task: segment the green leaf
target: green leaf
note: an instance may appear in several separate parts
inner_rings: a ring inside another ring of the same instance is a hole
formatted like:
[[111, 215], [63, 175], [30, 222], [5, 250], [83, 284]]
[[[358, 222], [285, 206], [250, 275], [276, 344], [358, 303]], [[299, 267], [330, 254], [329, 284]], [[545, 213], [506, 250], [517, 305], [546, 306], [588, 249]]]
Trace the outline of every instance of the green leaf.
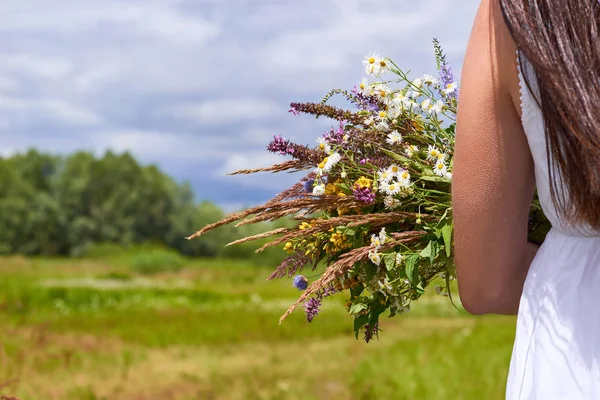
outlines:
[[450, 180], [446, 178], [440, 176], [434, 175], [422, 175], [418, 178], [421, 180], [429, 181], [434, 182], [446, 183], [450, 183]]
[[419, 283], [419, 270], [417, 264], [418, 259], [419, 261], [419, 255], [412, 255], [407, 257], [405, 263], [405, 267], [407, 278], [411, 283], [412, 285], [417, 286]]
[[446, 260], [446, 274], [445, 278], [446, 288], [449, 298], [454, 307], [458, 310], [458, 308], [454, 302], [450, 288], [450, 275], [455, 273], [454, 272], [454, 266], [453, 259], [448, 257]]
[[398, 161], [405, 162], [409, 162], [412, 161], [408, 158], [399, 154], [384, 148], [380, 148], [380, 151], [394, 159]]
[[369, 282], [374, 278], [378, 270], [378, 267], [374, 264], [370, 262], [365, 265], [365, 267], [366, 281]]
[[342, 227], [338, 228], [344, 235], [349, 236], [354, 236], [356, 233], [356, 229], [345, 227]]
[[430, 241], [426, 247], [426, 248], [422, 250], [419, 254], [421, 257], [426, 258], [430, 257], [432, 253], [432, 241]]
[[352, 306], [350, 308], [349, 313], [353, 315], [360, 313], [362, 311], [367, 309], [368, 308], [366, 304], [362, 303], [355, 303], [357, 304], [352, 304]]
[[438, 254], [439, 250], [439, 243], [436, 241], [432, 241], [430, 242], [431, 248], [431, 252], [429, 258], [430, 258], [430, 262], [433, 266], [434, 261]]
[[441, 231], [444, 243], [446, 254], [449, 258], [451, 256], [452, 250], [452, 240], [453, 226], [450, 224], [448, 224], [443, 227]]
[[350, 290], [351, 296], [352, 299], [356, 298], [360, 296], [364, 290], [364, 285], [361, 283], [359, 283], [359, 284], [355, 286]]
[[395, 267], [396, 261], [396, 257], [394, 253], [390, 253], [392, 254], [384, 254], [382, 258], [388, 271], [392, 271]]
[[365, 314], [361, 314], [363, 315], [356, 316], [354, 320], [354, 326], [355, 336], [357, 340], [358, 338], [359, 332], [361, 328], [367, 324], [369, 320], [369, 316]]

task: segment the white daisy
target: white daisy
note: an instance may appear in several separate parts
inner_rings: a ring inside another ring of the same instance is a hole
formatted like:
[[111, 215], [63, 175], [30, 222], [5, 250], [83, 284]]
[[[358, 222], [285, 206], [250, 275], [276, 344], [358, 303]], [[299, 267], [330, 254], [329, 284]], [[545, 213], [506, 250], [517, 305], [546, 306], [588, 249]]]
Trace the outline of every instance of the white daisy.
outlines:
[[372, 91], [372, 95], [379, 97], [380, 99], [384, 99], [388, 97], [391, 93], [392, 92], [390, 88], [387, 85], [383, 84], [378, 84], [373, 87]]
[[315, 174], [316, 172], [317, 176], [321, 176], [326, 172], [325, 170], [326, 162], [320, 162], [322, 163], [318, 164], [317, 168], [315, 170]]
[[387, 131], [389, 128], [389, 126], [385, 120], [381, 120], [376, 126], [376, 129], [380, 131]]
[[405, 149], [405, 153], [408, 157], [412, 157], [414, 154], [415, 153], [419, 151], [419, 150], [418, 146], [414, 145], [410, 145]]
[[439, 114], [440, 113], [443, 111], [444, 103], [441, 101], [437, 101], [433, 107], [432, 106], [432, 111]]
[[341, 159], [342, 158], [338, 152], [332, 154], [324, 160], [325, 162], [325, 168], [324, 168], [326, 172], [329, 172]]
[[435, 85], [438, 83], [436, 78], [428, 74], [424, 74], [422, 78], [423, 82], [428, 85]]
[[396, 253], [395, 262], [396, 260], [396, 265], [397, 267], [400, 266], [403, 260], [402, 254], [400, 253]]
[[389, 168], [388, 166], [387, 172], [392, 176], [398, 176], [398, 175], [402, 170], [400, 167], [394, 164], [392, 164]]
[[320, 185], [316, 185], [313, 190], [313, 195], [316, 196], [323, 196], [325, 193], [325, 185], [323, 184], [318, 184]]
[[386, 195], [393, 196], [399, 193], [402, 187], [400, 183], [396, 182], [391, 182], [387, 183], [384, 183], [381, 187], [382, 190]]
[[409, 186], [410, 186], [410, 173], [406, 170], [403, 169], [397, 174], [399, 182], [399, 184], [406, 188]]
[[369, 258], [375, 265], [379, 266], [381, 263], [381, 258], [380, 254], [376, 251], [369, 251], [369, 255], [368, 253]]
[[377, 116], [379, 119], [380, 120], [385, 120], [387, 117], [387, 112], [382, 110], [378, 112]]
[[381, 58], [380, 57], [377, 53], [373, 53], [365, 56], [362, 63], [365, 65], [365, 70], [366, 74], [370, 75], [374, 75], [378, 74], [376, 72], [379, 67], [380, 69], [379, 63]]
[[323, 137], [318, 137], [317, 140], [318, 148], [321, 150], [327, 152], [325, 153], [329, 153], [331, 152], [331, 148], [330, 146]]
[[389, 63], [387, 58], [380, 58], [379, 61], [379, 66], [377, 72], [377, 76], [381, 76], [384, 73], [389, 69]]
[[384, 199], [384, 204], [386, 209], [391, 211], [394, 210], [400, 206], [401, 202], [392, 196], [386, 196]]
[[445, 153], [441, 153], [441, 151], [437, 156], [437, 161], [445, 162], [446, 158], [447, 155]]
[[444, 94], [448, 95], [453, 93], [456, 91], [457, 87], [457, 86], [456, 82], [452, 82], [447, 84], [443, 91], [444, 93]]
[[434, 173], [440, 176], [445, 176], [445, 175], [447, 172], [447, 168], [443, 161], [437, 161], [434, 168]]
[[381, 242], [379, 236], [372, 234], [371, 237], [371, 247], [373, 247], [378, 248], [381, 244]]
[[367, 79], [366, 78], [362, 78], [362, 79], [358, 86], [358, 92], [363, 95], [367, 95], [370, 91], [370, 85]]
[[421, 103], [421, 107], [423, 111], [428, 113], [431, 111], [432, 107], [432, 103], [430, 99], [426, 99]]
[[393, 97], [393, 102], [398, 105], [400, 106], [406, 103], [409, 99], [409, 98], [407, 95], [403, 94], [400, 92], [396, 93], [395, 93]]
[[347, 175], [346, 171], [343, 171], [340, 175], [341, 178], [344, 179], [348, 176]]
[[438, 157], [441, 153], [435, 146], [431, 145], [429, 145], [428, 148], [428, 154], [427, 159], [431, 161], [437, 161]]
[[381, 245], [384, 245], [386, 243], [387, 237], [386, 231], [383, 227], [379, 233], [379, 238]]
[[423, 86], [423, 82], [422, 78], [417, 78], [412, 82], [415, 87], [420, 88]]
[[373, 118], [372, 117], [368, 117], [370, 118], [365, 119], [363, 123], [365, 126], [369, 126], [373, 124], [374, 122]]
[[378, 173], [378, 180], [381, 186], [384, 183], [389, 183], [393, 176], [388, 170], [380, 170]]
[[450, 180], [452, 179], [452, 173], [450, 172], [446, 172], [445, 177], [446, 178]]
[[396, 131], [392, 131], [391, 133], [387, 135], [387, 137], [386, 142], [391, 145], [394, 145], [402, 142], [402, 137], [400, 133]]

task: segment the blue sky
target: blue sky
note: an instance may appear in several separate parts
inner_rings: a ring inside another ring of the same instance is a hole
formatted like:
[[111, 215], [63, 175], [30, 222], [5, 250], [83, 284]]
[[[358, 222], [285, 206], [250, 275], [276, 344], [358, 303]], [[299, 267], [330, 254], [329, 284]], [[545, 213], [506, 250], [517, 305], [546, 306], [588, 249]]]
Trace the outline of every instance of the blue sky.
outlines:
[[178, 180], [192, 182], [199, 199], [209, 199], [230, 210], [264, 201], [293, 183], [297, 177], [284, 174], [237, 177], [225, 176], [228, 171], [269, 165], [281, 159], [263, 150], [274, 133], [311, 145], [333, 122], [289, 115], [289, 102], [318, 100], [333, 87], [350, 88], [363, 77], [362, 56], [375, 51], [417, 74], [436, 73], [430, 40], [437, 36], [458, 73], [478, 3], [474, 0], [301, 0], [3, 0], [0, 6], [0, 154], [9, 155], [33, 147], [58, 154], [87, 149], [100, 154], [107, 149], [131, 151], [142, 163], [155, 163]]

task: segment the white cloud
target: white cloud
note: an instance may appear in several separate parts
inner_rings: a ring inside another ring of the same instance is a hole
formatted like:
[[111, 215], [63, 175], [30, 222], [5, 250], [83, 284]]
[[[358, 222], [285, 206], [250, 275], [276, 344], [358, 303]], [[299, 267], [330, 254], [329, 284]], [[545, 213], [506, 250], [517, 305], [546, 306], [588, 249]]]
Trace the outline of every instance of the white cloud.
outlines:
[[61, 100], [53, 99], [26, 99], [4, 96], [0, 95], [0, 113], [7, 111], [11, 113], [4, 117], [9, 120], [18, 115], [14, 112], [19, 112], [42, 115], [47, 118], [73, 125], [84, 125], [82, 126], [96, 125], [102, 122], [102, 117], [92, 111], [76, 105], [67, 103]]
[[[195, 0], [3, 0], [0, 5], [0, 135], [2, 142], [0, 152], [20, 151], [34, 145], [42, 150], [69, 151], [78, 149], [129, 150], [145, 162], [177, 163], [182, 171], [194, 171], [195, 176], [219, 177], [223, 185], [246, 185], [278, 190], [296, 179], [287, 174], [223, 177], [224, 171], [268, 165], [279, 157], [265, 152], [265, 146], [275, 133], [304, 144], [314, 144], [314, 139], [334, 122], [309, 116], [292, 117], [286, 112], [291, 101], [317, 101], [333, 87], [349, 88], [362, 78], [361, 57], [372, 50], [393, 58], [398, 64], [419, 74], [435, 72], [431, 38], [439, 37], [458, 73], [477, 4], [473, 1], [433, 0], [425, 2], [410, 0], [347, 0], [263, 1]], [[193, 170], [202, 163], [202, 170]]]
[[137, 129], [114, 129], [116, 130], [98, 131], [94, 132], [92, 136], [94, 147], [108, 150], [108, 149], [119, 152], [128, 151], [145, 161], [154, 160], [177, 160], [183, 162], [195, 162], [209, 159], [210, 153], [202, 144], [199, 137], [184, 135], [179, 135], [175, 133], [166, 131], [152, 131]]
[[177, 2], [149, 1], [132, 1], [128, 4], [122, 1], [98, 1], [74, 2], [31, 0], [24, 4], [21, 0], [8, 0], [0, 9], [0, 27], [0, 31], [32, 33], [77, 34], [88, 32], [97, 32], [108, 26], [123, 29], [125, 33], [133, 34], [140, 33], [154, 36], [155, 38], [184, 43], [197, 42], [204, 42], [217, 36], [221, 31], [219, 24], [197, 16], [193, 18], [187, 15], [176, 7]]
[[19, 54], [15, 55], [6, 55], [0, 56], [0, 66], [5, 70], [12, 72], [29, 71], [44, 78], [53, 79], [57, 79], [64, 78], [73, 68], [72, 62], [66, 59], [39, 56], [26, 54]]
[[274, 102], [262, 99], [238, 99], [237, 98], [206, 101], [195, 103], [187, 103], [168, 107], [165, 112], [175, 117], [190, 119], [207, 124], [218, 124], [222, 125], [240, 121], [251, 121], [265, 119], [274, 116], [281, 106]]

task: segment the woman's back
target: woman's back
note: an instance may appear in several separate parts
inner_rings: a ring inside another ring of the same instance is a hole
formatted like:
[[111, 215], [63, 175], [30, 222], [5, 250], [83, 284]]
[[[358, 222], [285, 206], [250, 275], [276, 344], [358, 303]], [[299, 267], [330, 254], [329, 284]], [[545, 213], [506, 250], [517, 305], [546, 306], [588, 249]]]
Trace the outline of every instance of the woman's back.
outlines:
[[[527, 87], [522, 72], [529, 73], [530, 64], [526, 64], [519, 71], [523, 130], [526, 135], [534, 162], [537, 188], [541, 204], [553, 227], [535, 257], [526, 279], [518, 314], [516, 335], [507, 388], [507, 399], [600, 399], [600, 311], [600, 236], [584, 224], [566, 224], [551, 200], [548, 162], [542, 114], [532, 94]], [[533, 91], [538, 88], [534, 79], [529, 79]], [[560, 188], [560, 174], [556, 173], [554, 178]]]

